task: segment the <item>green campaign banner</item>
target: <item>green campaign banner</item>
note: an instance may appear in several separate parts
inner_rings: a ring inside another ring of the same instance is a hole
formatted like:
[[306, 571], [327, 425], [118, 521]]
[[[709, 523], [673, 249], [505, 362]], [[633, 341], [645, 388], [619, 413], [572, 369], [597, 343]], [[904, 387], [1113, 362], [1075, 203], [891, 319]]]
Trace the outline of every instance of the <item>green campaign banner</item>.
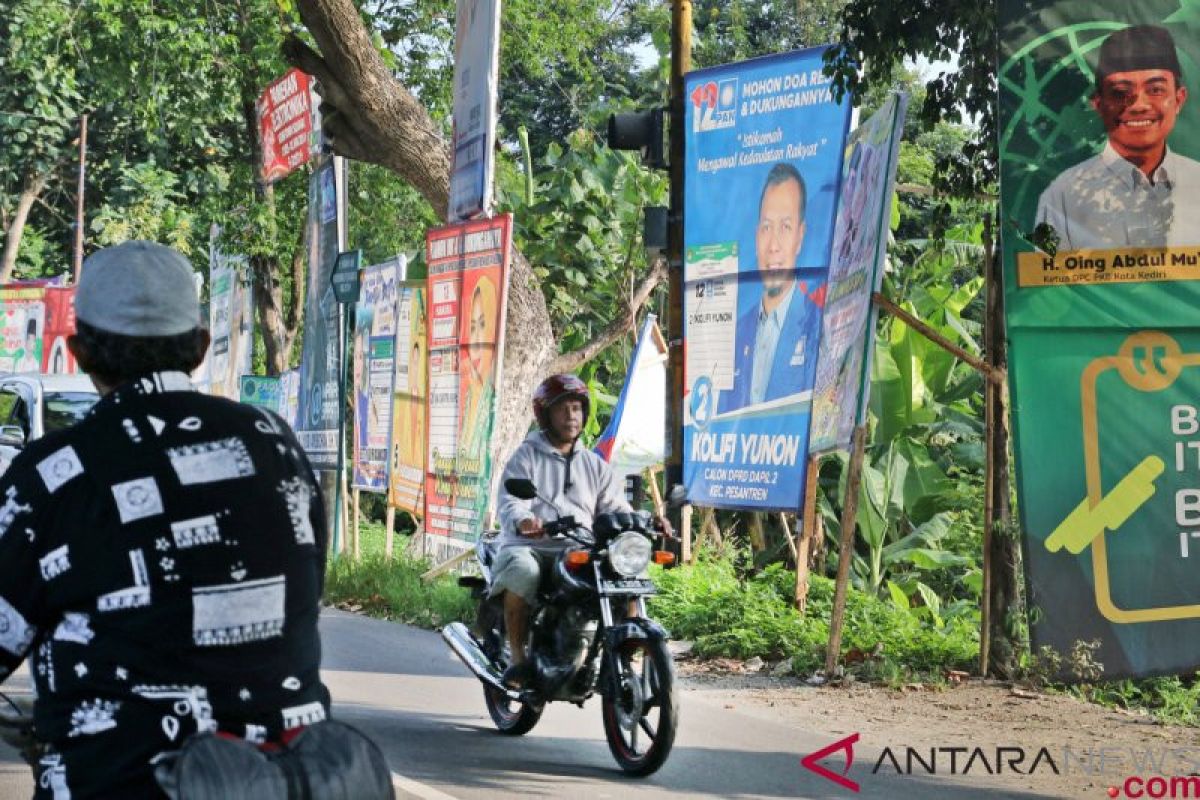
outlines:
[[281, 379], [275, 376], [241, 375], [240, 380], [240, 402], [255, 406], [267, 408], [277, 413], [284, 414], [284, 408]]
[[1066, 659], [1077, 642], [1100, 642], [1094, 655], [1106, 678], [1191, 672], [1200, 664], [1194, 641], [1200, 633], [1200, 309], [1200, 143], [1200, 103], [1188, 100], [1188, 87], [1200, 85], [1200, 4], [1189, 0], [1068, 0], [1061, 2], [1000, 2], [1000, 114], [1001, 220], [1015, 451], [1033, 647], [1050, 646]]

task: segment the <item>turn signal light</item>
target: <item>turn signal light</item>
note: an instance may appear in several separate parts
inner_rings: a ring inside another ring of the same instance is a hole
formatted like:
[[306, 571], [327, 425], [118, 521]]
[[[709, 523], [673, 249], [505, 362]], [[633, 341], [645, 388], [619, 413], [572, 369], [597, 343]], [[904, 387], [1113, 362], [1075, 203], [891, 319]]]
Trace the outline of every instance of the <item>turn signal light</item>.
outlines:
[[675, 554], [669, 551], [660, 551], [654, 551], [653, 558], [654, 563], [662, 566], [673, 564], [675, 561]]
[[576, 570], [586, 565], [590, 562], [590, 553], [582, 550], [568, 552], [565, 556], [565, 561], [566, 565], [569, 569]]

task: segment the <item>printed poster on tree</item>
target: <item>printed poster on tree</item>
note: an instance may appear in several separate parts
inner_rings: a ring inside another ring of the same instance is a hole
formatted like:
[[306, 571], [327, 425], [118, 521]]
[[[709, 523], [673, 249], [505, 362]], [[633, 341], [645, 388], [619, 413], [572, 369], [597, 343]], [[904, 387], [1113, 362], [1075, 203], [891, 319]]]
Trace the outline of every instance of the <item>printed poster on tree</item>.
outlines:
[[261, 148], [260, 178], [266, 183], [272, 183], [284, 177], [307, 162], [318, 149], [316, 140], [321, 135], [315, 112], [318, 104], [312, 90], [312, 79], [305, 73], [293, 68], [280, 78], [270, 84], [255, 103]]
[[56, 374], [77, 372], [77, 366], [66, 345], [67, 337], [75, 333], [74, 287], [56, 286], [44, 281], [7, 284], [0, 287], [0, 372], [16, 372]]
[[428, 471], [425, 502], [425, 529], [429, 533], [473, 542], [485, 524], [492, 493], [491, 441], [501, 369], [512, 216], [505, 215], [492, 219], [458, 224], [428, 231], [426, 245], [429, 354], [428, 437]]
[[457, 0], [453, 100], [452, 160], [448, 216], [451, 222], [468, 219], [488, 212], [492, 201], [498, 89], [501, 0]]
[[1100, 641], [1093, 657], [1108, 678], [1194, 672], [1200, 662], [1194, 642], [1200, 634], [1200, 257], [1200, 106], [1186, 88], [1200, 86], [1200, 29], [1190, 4], [1171, 0], [1076, 0], [1036, 4], [1005, 0], [1000, 5], [1000, 83], [1001, 228], [1017, 480], [1034, 650], [1050, 646], [1066, 660], [1077, 642]]
[[426, 473], [426, 413], [428, 373], [428, 347], [425, 281], [406, 281], [400, 285], [395, 347], [396, 354], [395, 365], [392, 449], [393, 455], [389, 497], [389, 504], [416, 516], [424, 516], [424, 492]]
[[308, 284], [306, 290], [304, 327], [296, 433], [315, 469], [332, 470], [337, 468], [337, 451], [339, 388], [339, 306], [334, 295], [330, 279], [339, 248], [336, 178], [332, 159], [327, 159], [313, 171], [309, 188]]
[[45, 325], [45, 285], [11, 285], [0, 288], [0, 372], [37, 373], [41, 371], [43, 351], [43, 333]]
[[209, 313], [211, 341], [209, 354], [209, 375], [208, 394], [237, 400], [240, 396], [240, 378], [252, 371], [253, 321], [252, 287], [242, 279], [248, 268], [245, 256], [226, 256], [213, 245], [210, 255], [210, 278]]
[[399, 280], [403, 268], [396, 259], [385, 263], [366, 267], [362, 270], [359, 299], [355, 307], [355, 321], [351, 383], [353, 394], [353, 488], [385, 494], [388, 490], [391, 450], [393, 395], [398, 318]]

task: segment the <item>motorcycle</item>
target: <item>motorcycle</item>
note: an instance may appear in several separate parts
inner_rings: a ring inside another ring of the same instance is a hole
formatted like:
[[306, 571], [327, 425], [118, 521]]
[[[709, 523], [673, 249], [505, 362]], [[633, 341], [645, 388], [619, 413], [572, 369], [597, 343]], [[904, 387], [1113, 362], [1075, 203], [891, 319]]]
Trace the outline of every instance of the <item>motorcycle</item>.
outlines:
[[[495, 532], [483, 535], [476, 544], [476, 556], [482, 576], [463, 576], [458, 583], [471, 589], [479, 604], [474, 633], [458, 621], [441, 629], [444, 640], [483, 684], [485, 705], [500, 734], [525, 735], [538, 723], [547, 702], [566, 701], [580, 706], [597, 692], [601, 697], [603, 725], [609, 750], [622, 769], [631, 775], [646, 776], [658, 771], [670, 753], [678, 725], [679, 705], [674, 666], [667, 645], [668, 633], [646, 615], [645, 599], [657, 590], [645, 573], [649, 563], [671, 564], [675, 556], [654, 546], [662, 537], [654, 532], [650, 513], [608, 513], [596, 517], [591, 531], [568, 515], [544, 524], [544, 534], [572, 540], [542, 577], [538, 601], [530, 623], [530, 658], [536, 675], [527, 688], [509, 689], [501, 678], [511, 659], [504, 621], [503, 596], [489, 597], [497, 546]], [[537, 489], [529, 479], [510, 479], [504, 483], [508, 493], [523, 500], [537, 497]]]

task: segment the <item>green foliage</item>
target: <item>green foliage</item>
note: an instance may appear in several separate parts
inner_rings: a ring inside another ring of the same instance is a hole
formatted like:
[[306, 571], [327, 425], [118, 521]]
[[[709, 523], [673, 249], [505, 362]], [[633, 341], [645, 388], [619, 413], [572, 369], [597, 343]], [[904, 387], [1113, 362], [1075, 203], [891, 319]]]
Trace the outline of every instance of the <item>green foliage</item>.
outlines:
[[[671, 631], [674, 637], [694, 640], [697, 653], [704, 656], [791, 658], [797, 671], [809, 672], [822, 666], [829, 633], [827, 621], [832, 613], [833, 582], [821, 576], [811, 576], [807, 615], [801, 618], [792, 603], [796, 575], [777, 563], [746, 581], [740, 580], [729, 560], [701, 560], [696, 566], [655, 572], [661, 593], [651, 600], [651, 613]], [[844, 650], [881, 654], [877, 657], [905, 673], [939, 673], [943, 670], [968, 668], [978, 654], [978, 615], [969, 610], [945, 619], [939, 625], [917, 613], [853, 589], [848, 593], [843, 641]]]
[[922, 125], [928, 130], [941, 122], [960, 123], [970, 119], [974, 128], [972, 136], [959, 149], [940, 153], [934, 178], [934, 187], [959, 198], [970, 198], [993, 189], [997, 179], [996, 82], [995, 73], [997, 58], [996, 3], [967, 0], [935, 0], [922, 4], [882, 2], [877, 0], [847, 0], [839, 22], [839, 45], [827, 58], [827, 68], [835, 77], [835, 85], [858, 94], [893, 85], [904, 61], [954, 62], [955, 66], [940, 71], [926, 80], [917, 110]]
[[74, 129], [82, 103], [73, 42], [65, 33], [71, 30], [74, 3], [64, 0], [18, 0], [7, 5], [0, 19], [0, 41], [5, 43], [0, 55], [0, 73], [5, 77], [0, 83], [0, 199], [17, 191], [16, 183], [29, 174], [48, 172], [56, 166]]
[[695, 30], [693, 60], [694, 67], [709, 67], [764, 55], [828, 43], [846, 0], [808, 0], [800, 4], [792, 0], [768, 0], [764, 2], [749, 2], [745, 0], [694, 0], [692, 13]]
[[421, 575], [431, 567], [427, 559], [413, 559], [405, 553], [406, 537], [396, 537], [395, 557], [389, 561], [383, 553], [383, 526], [364, 522], [361, 535], [365, 544], [363, 560], [357, 563], [345, 556], [331, 562], [327, 568], [325, 598], [327, 602], [359, 605], [365, 613], [428, 628], [439, 627], [452, 621], [467, 621], [473, 618], [474, 608], [468, 591], [458, 586], [454, 576], [443, 576], [429, 583], [422, 582]]
[[178, 188], [178, 178], [174, 173], [161, 169], [152, 161], [127, 166], [119, 171], [118, 181], [107, 202], [90, 222], [98, 246], [109, 246], [133, 239], [146, 239], [170, 245], [186, 255], [192, 252], [191, 239], [195, 232], [196, 222], [192, 211], [186, 203], [186, 197]]
[[[565, 149], [552, 142], [543, 156], [534, 161], [534, 204], [525, 203], [524, 178], [512, 173], [499, 183], [500, 208], [514, 212], [514, 237], [516, 245], [529, 260], [543, 287], [555, 334], [564, 352], [582, 346], [624, 310], [630, 293], [649, 268], [641, 238], [643, 206], [667, 203], [667, 183], [664, 174], [646, 169], [630, 154], [613, 151], [583, 128], [570, 135]], [[617, 391], [624, 376], [630, 351], [627, 346], [612, 348], [580, 372], [596, 391], [605, 386]], [[603, 411], [607, 405], [602, 397], [597, 411]]]

